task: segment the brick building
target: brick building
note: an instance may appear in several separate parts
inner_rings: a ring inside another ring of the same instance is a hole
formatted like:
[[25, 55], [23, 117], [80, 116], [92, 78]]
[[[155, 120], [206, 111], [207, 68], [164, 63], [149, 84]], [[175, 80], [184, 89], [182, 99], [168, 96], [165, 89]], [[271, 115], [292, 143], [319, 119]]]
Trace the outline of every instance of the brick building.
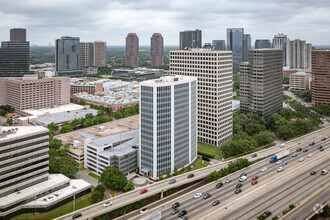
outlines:
[[71, 87], [70, 90], [71, 97], [75, 94], [84, 92], [90, 94], [94, 94], [92, 95], [103, 92], [103, 85], [102, 83], [88, 82], [90, 83], [80, 82], [71, 82], [70, 87]]

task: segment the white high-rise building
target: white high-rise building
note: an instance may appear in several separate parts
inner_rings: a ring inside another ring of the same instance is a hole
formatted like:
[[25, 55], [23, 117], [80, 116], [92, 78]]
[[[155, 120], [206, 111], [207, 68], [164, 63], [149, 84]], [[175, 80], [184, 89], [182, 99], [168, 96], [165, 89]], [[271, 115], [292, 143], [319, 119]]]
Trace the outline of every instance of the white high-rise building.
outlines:
[[287, 66], [291, 69], [310, 69], [311, 67], [311, 59], [312, 45], [310, 44], [306, 44], [306, 42], [299, 39], [296, 39], [292, 41], [289, 40], [291, 39], [287, 39], [286, 46], [286, 66]]
[[273, 41], [273, 48], [280, 49], [282, 49], [282, 56], [283, 62], [283, 66], [286, 66], [286, 47], [287, 35], [283, 34], [284, 33], [279, 33], [279, 34], [274, 36]]
[[217, 146], [220, 146], [228, 141], [232, 138], [232, 60], [232, 51], [214, 51], [211, 49], [190, 49], [188, 50], [182, 50], [170, 51], [170, 71], [172, 75], [194, 76], [198, 78], [198, 120], [197, 124], [198, 128], [198, 138], [201, 142]]
[[158, 179], [159, 175], [165, 175], [169, 170], [172, 174], [176, 166], [179, 169], [188, 165], [194, 161], [197, 157], [197, 80], [195, 77], [173, 76], [166, 76], [159, 79], [145, 81], [140, 83], [140, 115], [139, 164], [140, 172], [146, 174], [154, 179]]

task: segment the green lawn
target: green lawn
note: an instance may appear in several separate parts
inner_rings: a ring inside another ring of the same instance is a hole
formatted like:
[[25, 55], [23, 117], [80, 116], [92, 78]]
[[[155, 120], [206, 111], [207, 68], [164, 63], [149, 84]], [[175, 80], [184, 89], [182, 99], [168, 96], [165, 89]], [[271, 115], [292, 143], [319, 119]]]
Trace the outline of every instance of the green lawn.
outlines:
[[[11, 219], [16, 220], [50, 220], [69, 213], [73, 211], [73, 201], [71, 201], [67, 203], [48, 212], [43, 213], [41, 212], [35, 215], [32, 213], [27, 213], [21, 214]], [[93, 204], [92, 199], [91, 201], [91, 196], [92, 192], [82, 196], [76, 199], [76, 201], [75, 206], [76, 210], [86, 207]]]
[[199, 142], [198, 143], [198, 154], [204, 155], [207, 156], [214, 156], [214, 159], [220, 160], [221, 159], [220, 152], [219, 148], [214, 146]]
[[88, 175], [98, 180], [100, 180], [100, 176], [96, 175], [95, 173], [89, 172]]

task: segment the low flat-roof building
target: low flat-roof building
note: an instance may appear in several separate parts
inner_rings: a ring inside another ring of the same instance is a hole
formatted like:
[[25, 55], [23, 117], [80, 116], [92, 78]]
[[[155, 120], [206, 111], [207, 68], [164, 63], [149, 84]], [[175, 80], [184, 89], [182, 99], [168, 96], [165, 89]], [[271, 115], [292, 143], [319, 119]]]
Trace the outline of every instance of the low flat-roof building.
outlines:
[[301, 91], [305, 90], [310, 89], [311, 79], [312, 75], [309, 73], [301, 72], [297, 72], [292, 74], [291, 73], [289, 80], [289, 89], [292, 90], [297, 91]]
[[75, 94], [84, 92], [90, 94], [97, 94], [103, 92], [103, 85], [102, 83], [94, 82], [87, 82], [71, 81], [70, 84], [70, 91], [71, 97]]

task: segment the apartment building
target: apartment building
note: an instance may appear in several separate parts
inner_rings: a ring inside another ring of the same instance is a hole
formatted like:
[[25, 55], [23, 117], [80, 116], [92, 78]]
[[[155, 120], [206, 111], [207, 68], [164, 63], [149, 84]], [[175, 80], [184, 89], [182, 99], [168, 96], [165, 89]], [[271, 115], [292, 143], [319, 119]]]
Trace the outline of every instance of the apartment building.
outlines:
[[297, 72], [292, 74], [291, 73], [289, 80], [289, 86], [290, 90], [297, 91], [303, 91], [309, 89], [310, 89], [311, 78], [311, 74], [310, 73], [302, 72]]

